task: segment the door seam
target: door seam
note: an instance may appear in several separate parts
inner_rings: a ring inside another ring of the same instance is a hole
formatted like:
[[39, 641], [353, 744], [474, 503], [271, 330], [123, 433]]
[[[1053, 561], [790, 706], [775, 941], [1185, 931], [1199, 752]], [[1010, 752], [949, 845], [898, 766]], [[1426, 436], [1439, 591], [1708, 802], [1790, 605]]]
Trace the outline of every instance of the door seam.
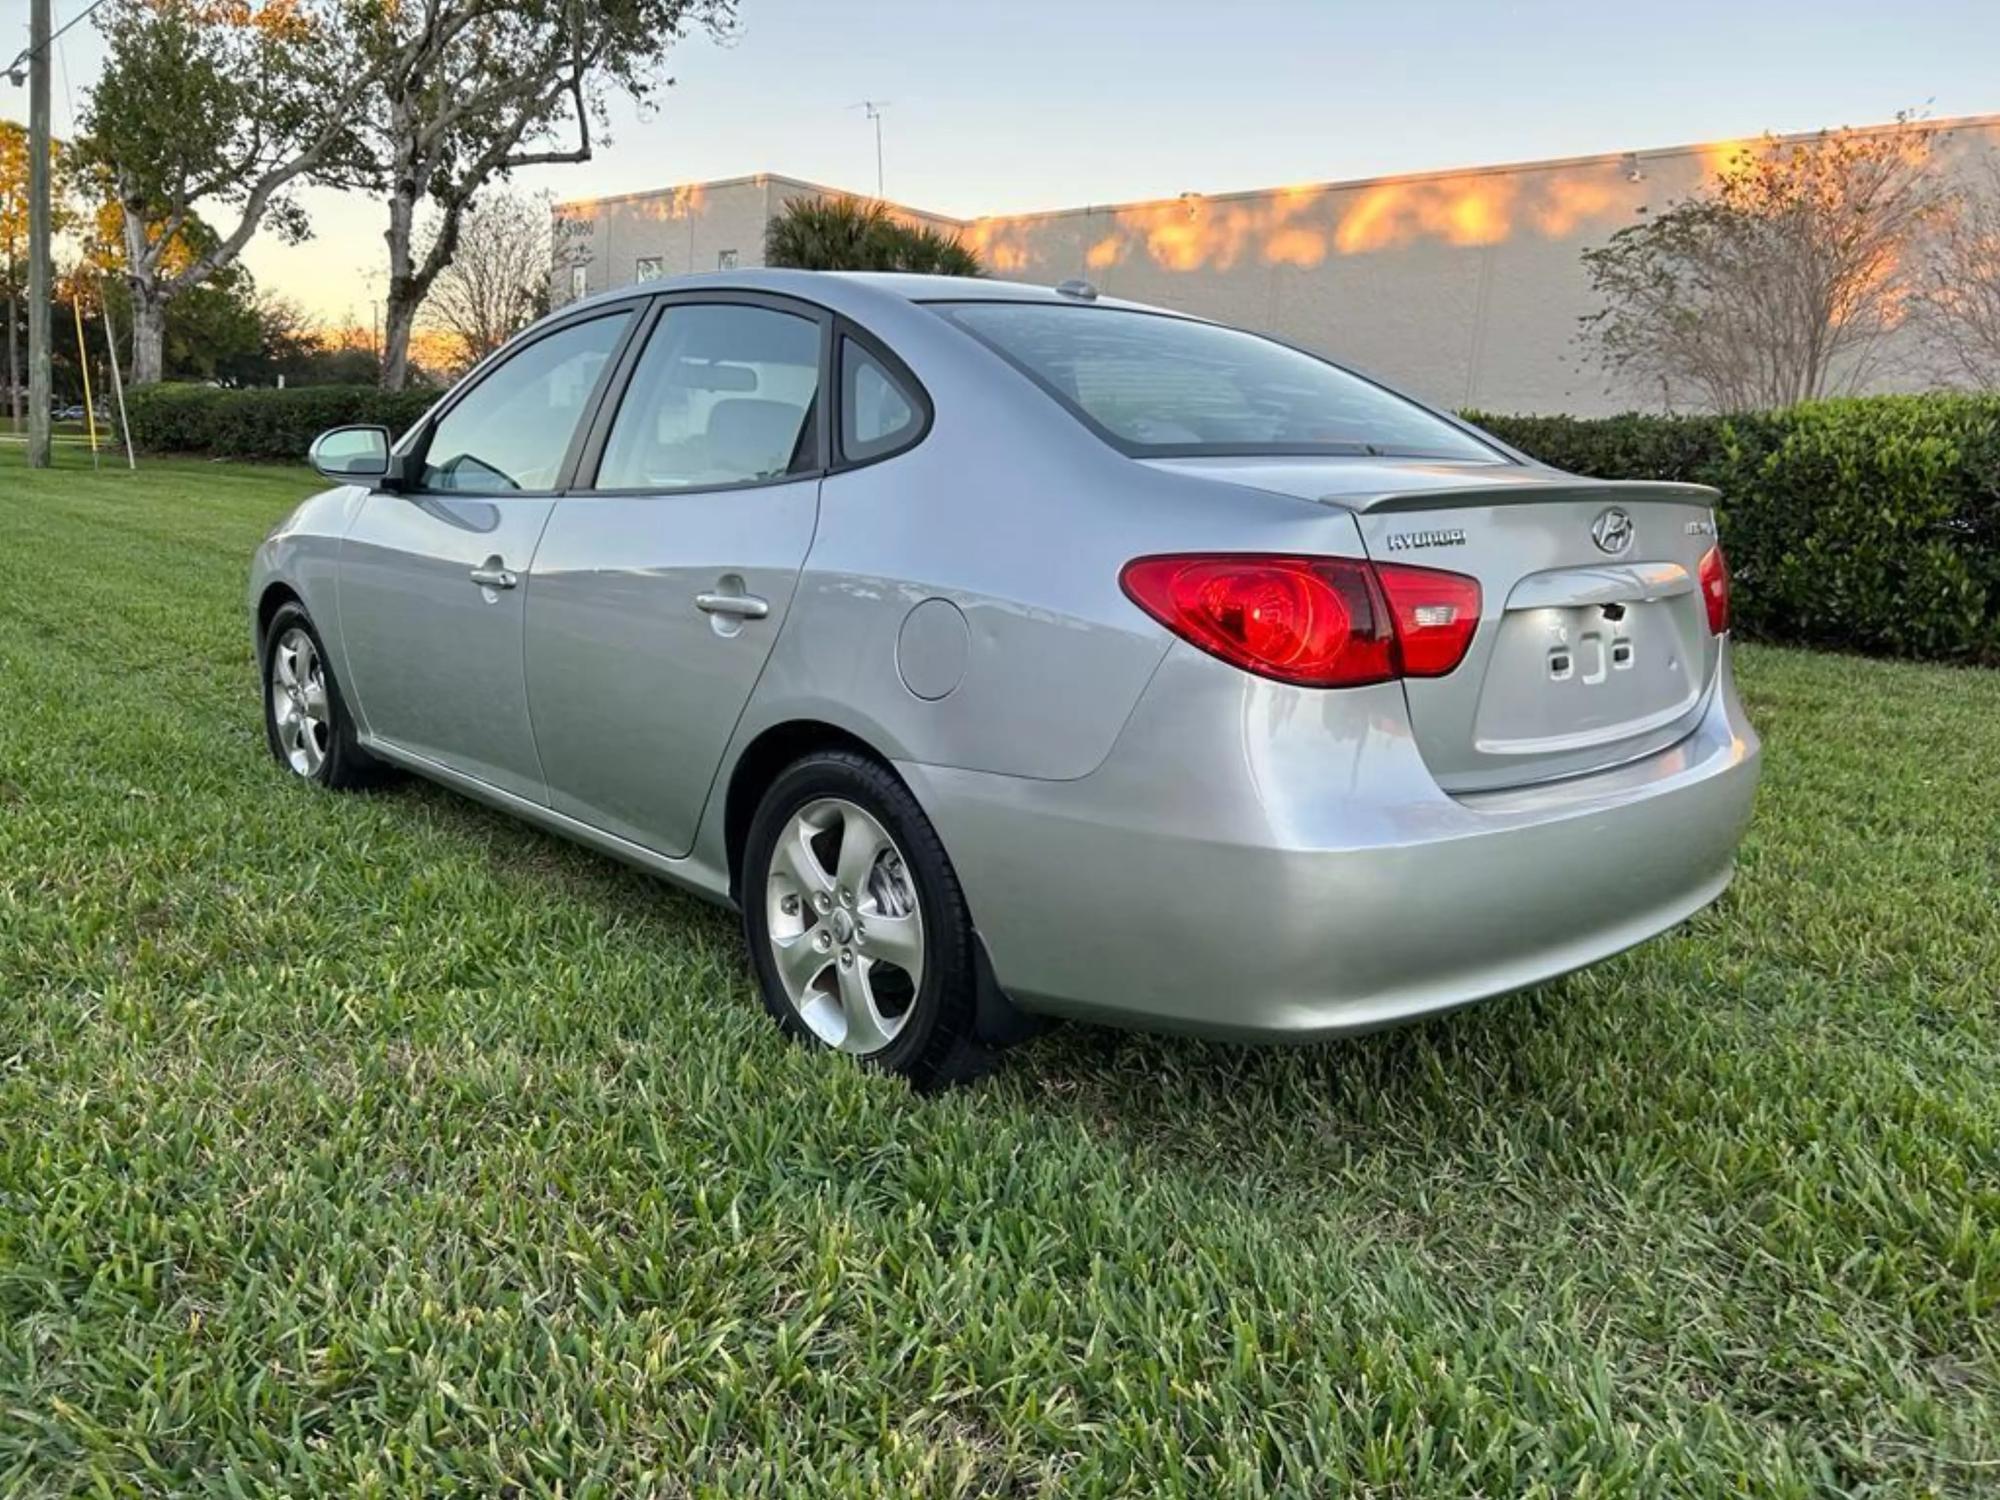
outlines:
[[700, 847], [717, 786], [721, 782], [725, 767], [734, 767], [730, 751], [737, 749], [742, 727], [762, 681], [776, 657], [793, 610], [797, 608], [823, 519], [825, 474], [815, 481], [812, 529], [793, 578], [783, 617], [733, 722], [693, 825], [688, 849], [679, 857], [692, 857]]
[[567, 499], [569, 492], [565, 491], [555, 497], [546, 511], [542, 527], [537, 532], [527, 565], [521, 572], [521, 622], [520, 667], [524, 710], [528, 723], [530, 747], [535, 759], [541, 803], [553, 810], [553, 789], [550, 785], [540, 747], [533, 706], [531, 678], [528, 669], [529, 612], [532, 606], [534, 579], [534, 566], [544, 539], [559, 506]]

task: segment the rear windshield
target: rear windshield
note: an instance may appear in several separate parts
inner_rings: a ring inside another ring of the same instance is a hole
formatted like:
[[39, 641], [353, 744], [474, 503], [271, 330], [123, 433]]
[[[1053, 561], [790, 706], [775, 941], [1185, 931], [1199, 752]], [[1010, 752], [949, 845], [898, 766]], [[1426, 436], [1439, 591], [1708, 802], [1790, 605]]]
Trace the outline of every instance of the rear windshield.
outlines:
[[1170, 316], [1117, 309], [989, 301], [938, 305], [935, 309], [1024, 371], [1115, 446], [1135, 457], [1216, 456], [1277, 454], [1417, 457], [1459, 461], [1505, 462], [1499, 452], [1424, 409], [1354, 374], [1278, 342], [1238, 330]]

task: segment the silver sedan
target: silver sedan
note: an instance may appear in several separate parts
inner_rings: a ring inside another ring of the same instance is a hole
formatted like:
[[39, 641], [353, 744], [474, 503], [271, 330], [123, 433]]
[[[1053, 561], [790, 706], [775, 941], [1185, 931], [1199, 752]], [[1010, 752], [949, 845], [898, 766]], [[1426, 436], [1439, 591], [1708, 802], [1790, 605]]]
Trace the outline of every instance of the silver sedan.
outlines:
[[1708, 489], [1590, 481], [1545, 468], [1456, 420], [1282, 342], [1094, 294], [975, 280], [750, 271], [646, 284], [564, 307], [477, 368], [394, 446], [383, 428], [337, 428], [311, 454], [336, 486], [303, 503], [259, 548], [249, 591], [272, 752], [294, 775], [338, 788], [412, 770], [740, 909], [763, 1000], [787, 1032], [931, 1085], [972, 1077], [1009, 1041], [1056, 1015], [1259, 1039], [1348, 1035], [1529, 985], [1603, 958], [1683, 920], [1723, 891], [1752, 802], [1759, 748], [1731, 683], [1728, 582]]

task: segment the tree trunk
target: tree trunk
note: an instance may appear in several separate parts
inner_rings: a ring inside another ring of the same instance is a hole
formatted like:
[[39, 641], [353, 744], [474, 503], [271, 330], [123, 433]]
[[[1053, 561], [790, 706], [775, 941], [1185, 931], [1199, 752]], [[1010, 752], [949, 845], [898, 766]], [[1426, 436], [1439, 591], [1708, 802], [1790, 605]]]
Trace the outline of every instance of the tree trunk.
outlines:
[[400, 390], [406, 387], [409, 373], [409, 345], [418, 306], [406, 295], [396, 296], [394, 279], [385, 307], [381, 383], [384, 390]]
[[131, 282], [133, 334], [132, 366], [129, 384], [134, 388], [160, 382], [163, 377], [163, 348], [166, 304], [157, 287]]
[[21, 403], [19, 350], [18, 343], [18, 298], [10, 288], [7, 302], [8, 386], [9, 390], [11, 426], [13, 431], [18, 432], [21, 426]]
[[416, 188], [415, 169], [407, 159], [409, 145], [399, 142], [400, 159], [389, 202], [389, 225], [385, 235], [390, 261], [384, 311], [384, 336], [381, 354], [381, 386], [387, 390], [402, 390], [407, 383], [409, 342], [422, 292], [417, 286], [413, 266]]

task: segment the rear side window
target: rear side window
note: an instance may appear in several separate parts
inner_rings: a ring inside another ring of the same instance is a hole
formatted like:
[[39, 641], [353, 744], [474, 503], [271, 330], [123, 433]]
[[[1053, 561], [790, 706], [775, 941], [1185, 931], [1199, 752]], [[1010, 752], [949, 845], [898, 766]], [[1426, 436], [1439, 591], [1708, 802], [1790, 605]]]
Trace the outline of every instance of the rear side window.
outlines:
[[817, 320], [761, 306], [709, 303], [670, 305], [653, 329], [614, 418], [596, 480], [597, 489], [664, 489], [716, 487], [765, 481], [816, 467], [821, 328]]
[[922, 434], [924, 415], [920, 400], [907, 384], [857, 341], [844, 335], [840, 341], [841, 399], [840, 447], [844, 460], [857, 463], [881, 458], [913, 443]]
[[1181, 318], [1119, 309], [1000, 301], [938, 305], [939, 311], [1021, 369], [1113, 445], [1133, 456], [1372, 455], [1504, 463], [1504, 456], [1438, 416], [1350, 372], [1282, 344], [1247, 332]]
[[572, 325], [539, 339], [508, 358], [444, 414], [426, 444], [420, 487], [432, 491], [494, 493], [517, 490], [548, 490], [554, 486], [575, 429], [623, 333], [629, 314], [616, 314]]

